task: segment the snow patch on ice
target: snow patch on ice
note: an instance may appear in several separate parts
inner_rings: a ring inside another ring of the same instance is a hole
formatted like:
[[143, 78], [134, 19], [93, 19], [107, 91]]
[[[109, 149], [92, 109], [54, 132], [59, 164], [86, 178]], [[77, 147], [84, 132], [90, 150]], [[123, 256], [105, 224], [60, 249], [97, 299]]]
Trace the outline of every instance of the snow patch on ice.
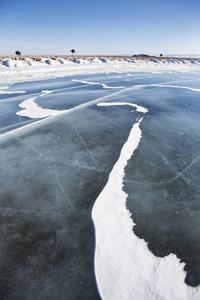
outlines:
[[11, 86], [4, 86], [2, 87], [0, 88], [2, 89], [7, 89]]
[[19, 108], [20, 107], [24, 109], [19, 111], [16, 114], [20, 116], [23, 116], [31, 118], [38, 118], [51, 117], [59, 115], [59, 114], [68, 113], [77, 109], [78, 109], [89, 106], [90, 105], [98, 103], [100, 101], [104, 100], [104, 101], [108, 100], [110, 96], [116, 95], [120, 93], [122, 90], [113, 93], [102, 97], [79, 105], [69, 109], [65, 110], [57, 110], [45, 109], [39, 106], [35, 102], [36, 99], [40, 97], [44, 96], [49, 93], [53, 93], [54, 91], [47, 90], [43, 90], [39, 96], [31, 98], [28, 99], [19, 104]]
[[72, 81], [77, 82], [84, 83], [82, 84], [95, 85], [100, 85], [104, 88], [107, 89], [118, 89], [125, 88], [125, 86], [120, 86], [112, 87], [114, 86], [109, 86], [103, 83], [92, 82], [81, 80], [72, 79]]
[[148, 111], [149, 110], [145, 108], [136, 104], [129, 103], [125, 102], [114, 102], [108, 103], [110, 102], [106, 102], [104, 103], [98, 103], [97, 106], [122, 106], [126, 105], [131, 106], [136, 108], [136, 111], [144, 113], [147, 113]]
[[173, 88], [177, 88], [186, 89], [197, 92], [200, 92], [200, 89], [193, 88], [184, 86], [175, 86], [171, 85], [159, 84], [152, 84], [148, 85], [145, 86], [151, 86], [162, 87]]
[[2, 88], [1, 86], [0, 93], [1, 94], [14, 94], [23, 93], [27, 93], [24, 91], [6, 91], [1, 89], [6, 89], [4, 88], [6, 87]]
[[35, 101], [38, 98], [46, 95], [53, 92], [53, 91], [44, 90], [39, 96], [31, 98], [28, 99], [19, 104], [19, 107], [23, 108], [23, 110], [18, 111], [16, 114], [20, 116], [25, 116], [31, 118], [42, 118], [52, 116], [54, 116], [62, 113], [66, 111], [65, 110], [61, 111], [49, 109], [45, 109], [39, 106], [38, 105]]
[[[109, 176], [108, 182], [93, 206], [92, 215], [95, 227], [96, 244], [95, 253], [95, 273], [97, 283], [101, 297], [105, 300], [114, 299], [118, 300], [143, 299], [147, 299], [151, 300], [155, 299], [166, 300], [172, 299], [181, 300], [200, 299], [200, 288], [194, 288], [187, 286], [184, 282], [185, 277], [184, 264], [175, 255], [171, 254], [163, 258], [155, 257], [149, 250], [146, 242], [138, 238], [133, 232], [134, 224], [126, 207], [126, 200], [128, 195], [123, 191], [123, 179], [125, 172], [125, 167], [139, 144], [142, 135], [140, 124], [143, 118], [140, 118], [133, 126], [130, 132], [128, 139], [122, 148], [120, 155]], [[106, 103], [106, 105], [111, 104], [113, 103]], [[117, 103], [112, 105], [118, 105]]]

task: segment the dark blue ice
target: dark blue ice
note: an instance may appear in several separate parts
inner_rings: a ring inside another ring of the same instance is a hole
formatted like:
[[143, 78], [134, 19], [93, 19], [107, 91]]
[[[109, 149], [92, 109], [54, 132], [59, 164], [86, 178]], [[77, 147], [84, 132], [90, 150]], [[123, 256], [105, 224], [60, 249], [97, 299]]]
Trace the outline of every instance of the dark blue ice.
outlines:
[[[141, 123], [142, 137], [140, 144], [127, 166], [124, 181], [124, 190], [128, 194], [127, 207], [130, 211], [135, 224], [134, 233], [147, 241], [150, 250], [156, 255], [161, 257], [174, 252], [186, 265], [186, 283], [196, 287], [200, 282], [200, 235], [199, 231], [200, 211], [199, 185], [200, 139], [200, 92], [170, 86], [179, 86], [199, 89], [200, 74], [172, 74], [133, 73], [128, 76], [124, 74], [110, 74], [78, 76], [33, 82], [18, 83], [11, 86], [10, 91], [25, 91], [24, 94], [1, 95], [0, 104], [0, 134], [8, 134], [0, 138], [1, 159], [0, 164], [0, 226], [1, 230], [0, 247], [0, 299], [99, 299], [94, 272], [94, 250], [95, 244], [93, 224], [91, 218], [91, 210], [96, 199], [106, 184], [110, 171], [120, 155], [120, 151], [140, 113], [131, 111], [129, 106], [99, 107], [94, 104], [38, 123], [36, 119], [16, 116], [16, 112], [21, 109], [17, 106], [24, 100], [38, 95], [44, 90], [53, 90], [53, 93], [40, 98], [37, 103], [44, 108], [57, 109], [69, 109], [105, 96], [111, 96], [105, 101], [131, 102], [148, 108], [149, 112]], [[104, 89], [101, 83], [114, 87], [124, 86], [124, 89]], [[88, 85], [71, 79], [100, 83], [96, 85]], [[164, 84], [166, 87], [150, 86], [154, 84]], [[24, 130], [24, 125], [35, 123]], [[17, 128], [22, 128], [12, 133], [8, 133]]]

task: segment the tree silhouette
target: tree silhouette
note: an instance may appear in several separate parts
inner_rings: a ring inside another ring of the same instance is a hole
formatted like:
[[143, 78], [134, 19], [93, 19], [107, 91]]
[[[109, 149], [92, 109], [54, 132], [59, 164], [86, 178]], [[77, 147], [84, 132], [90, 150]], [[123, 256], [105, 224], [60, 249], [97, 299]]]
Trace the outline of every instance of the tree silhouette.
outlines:
[[16, 51], [15, 54], [17, 55], [21, 55], [21, 52], [20, 51]]
[[75, 52], [75, 50], [73, 48], [71, 51], [72, 55], [72, 57]]

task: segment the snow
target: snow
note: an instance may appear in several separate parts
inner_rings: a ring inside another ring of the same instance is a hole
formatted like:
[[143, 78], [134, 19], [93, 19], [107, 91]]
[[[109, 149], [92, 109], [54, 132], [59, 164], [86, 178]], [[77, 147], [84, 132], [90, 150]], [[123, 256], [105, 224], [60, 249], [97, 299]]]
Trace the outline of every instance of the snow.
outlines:
[[[124, 170], [128, 161], [134, 153], [138, 146], [142, 135], [140, 124], [143, 118], [142, 116], [133, 126], [127, 141], [122, 148], [120, 155], [109, 176], [108, 182], [100, 194], [95, 203], [92, 212], [92, 216], [95, 226], [96, 243], [95, 256], [95, 273], [98, 286], [101, 297], [106, 300], [113, 299], [121, 299], [125, 300], [134, 299], [138, 300], [143, 299], [160, 299], [165, 300], [174, 299], [179, 300], [200, 299], [200, 288], [195, 289], [188, 286], [184, 283], [185, 273], [183, 269], [184, 266], [175, 255], [171, 254], [163, 258], [155, 257], [149, 250], [145, 241], [140, 239], [133, 233], [132, 229], [134, 225], [130, 217], [130, 213], [126, 208], [126, 199], [128, 195], [123, 191], [123, 184]], [[122, 105], [122, 103], [104, 103], [98, 104], [102, 106]]]
[[110, 103], [100, 103], [96, 105], [99, 106], [117, 106], [115, 105], [119, 106], [126, 105], [131, 106], [136, 108], [136, 111], [144, 113], [148, 112], [148, 109], [145, 108], [141, 106], [135, 104], [123, 102], [114, 102]]
[[7, 91], [1, 90], [4, 88], [1, 88], [0, 93], [1, 94], [12, 94], [25, 93], [25, 91]]
[[[79, 109], [85, 107], [95, 104], [103, 100], [104, 101], [108, 99], [109, 99], [110, 95], [104, 96], [99, 98], [79, 105], [72, 108], [66, 110], [62, 110], [58, 111], [58, 110], [45, 109], [35, 103], [35, 99], [36, 101], [38, 97], [44, 96], [49, 93], [53, 93], [55, 91], [52, 91], [44, 90], [39, 96], [31, 98], [28, 99], [19, 104], [19, 107], [24, 108], [24, 109], [17, 112], [16, 114], [20, 116], [24, 116], [33, 119], [40, 119], [41, 117], [41, 120], [37, 120], [36, 122], [26, 125], [8, 132], [1, 135], [0, 136], [1, 139], [8, 136], [13, 135], [14, 135], [20, 131], [31, 127], [37, 126], [37, 124], [45, 123], [49, 119], [61, 114], [68, 113]], [[111, 94], [113, 96], [121, 93], [121, 91], [118, 91]], [[7, 88], [9, 87], [5, 87], [3, 88]]]
[[186, 89], [197, 92], [200, 92], [200, 89], [192, 88], [184, 86], [175, 86], [171, 85], [157, 84], [152, 84], [147, 86], [155, 86], [162, 87], [175, 88], [179, 88]]
[[[51, 117], [78, 109], [92, 104], [96, 104], [98, 102], [102, 100], [104, 100], [110, 97], [110, 95], [105, 96], [76, 106], [76, 107], [65, 110], [59, 110], [45, 109], [40, 106], [34, 101], [38, 99], [38, 98], [46, 95], [47, 94], [55, 92], [53, 91], [44, 90], [40, 95], [36, 97], [30, 98], [26, 100], [19, 104], [19, 107], [24, 109], [19, 111], [16, 114], [20, 116], [25, 116], [31, 118], [38, 118]], [[111, 95], [115, 95], [120, 93], [120, 91], [118, 91], [114, 93]], [[137, 106], [137, 109], [140, 109], [140, 106]], [[132, 106], [136, 107], [136, 104]]]
[[52, 91], [42, 91], [42, 92], [38, 97], [30, 98], [26, 100], [19, 104], [19, 108], [20, 107], [24, 109], [19, 111], [18, 110], [17, 115], [21, 116], [25, 116], [31, 118], [42, 118], [52, 116], [54, 116], [62, 113], [66, 111], [63, 111], [53, 110], [49, 109], [45, 109], [37, 105], [37, 103], [35, 103], [35, 100], [39, 97], [45, 96], [45, 95], [54, 92]]
[[125, 86], [117, 86], [115, 87], [106, 85], [106, 84], [95, 82], [91, 82], [82, 80], [78, 80], [74, 79], [71, 81], [77, 82], [84, 83], [82, 84], [95, 85], [100, 85], [105, 89], [114, 89], [125, 88]]
[[163, 60], [161, 59], [146, 59], [122, 58], [105, 58], [101, 57], [73, 58], [75, 59], [61, 57], [56, 59], [48, 58], [42, 58], [38, 61], [37, 59], [29, 58], [14, 60], [10, 58], [7, 58], [0, 62], [0, 77], [1, 83], [26, 81], [35, 79], [37, 80], [57, 77], [61, 77], [78, 74], [106, 73], [110, 73], [117, 72], [115, 73], [146, 72], [161, 72], [165, 71], [170, 72], [185, 72], [200, 71], [200, 60], [168, 59]]
[[10, 87], [8, 86], [3, 86], [2, 88], [1, 86], [0, 93], [1, 94], [12, 94], [25, 93], [25, 91], [10, 91], [6, 90]]

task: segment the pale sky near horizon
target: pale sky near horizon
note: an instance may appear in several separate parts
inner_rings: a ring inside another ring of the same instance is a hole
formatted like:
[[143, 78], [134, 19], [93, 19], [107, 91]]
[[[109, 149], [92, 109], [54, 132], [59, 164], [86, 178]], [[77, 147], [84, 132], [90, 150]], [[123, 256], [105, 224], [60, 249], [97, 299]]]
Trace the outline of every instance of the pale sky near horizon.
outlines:
[[149, 54], [200, 54], [200, 0], [127, 0], [121, 1], [115, 0], [84, 0], [69, 1], [63, 0], [37, 0], [33, 1], [27, 0], [0, 0], [0, 55], [14, 55], [16, 50], [22, 51], [22, 55], [67, 55], [71, 54], [70, 50], [75, 49], [77, 55], [112, 55], [125, 54], [130, 55], [142, 53]]

